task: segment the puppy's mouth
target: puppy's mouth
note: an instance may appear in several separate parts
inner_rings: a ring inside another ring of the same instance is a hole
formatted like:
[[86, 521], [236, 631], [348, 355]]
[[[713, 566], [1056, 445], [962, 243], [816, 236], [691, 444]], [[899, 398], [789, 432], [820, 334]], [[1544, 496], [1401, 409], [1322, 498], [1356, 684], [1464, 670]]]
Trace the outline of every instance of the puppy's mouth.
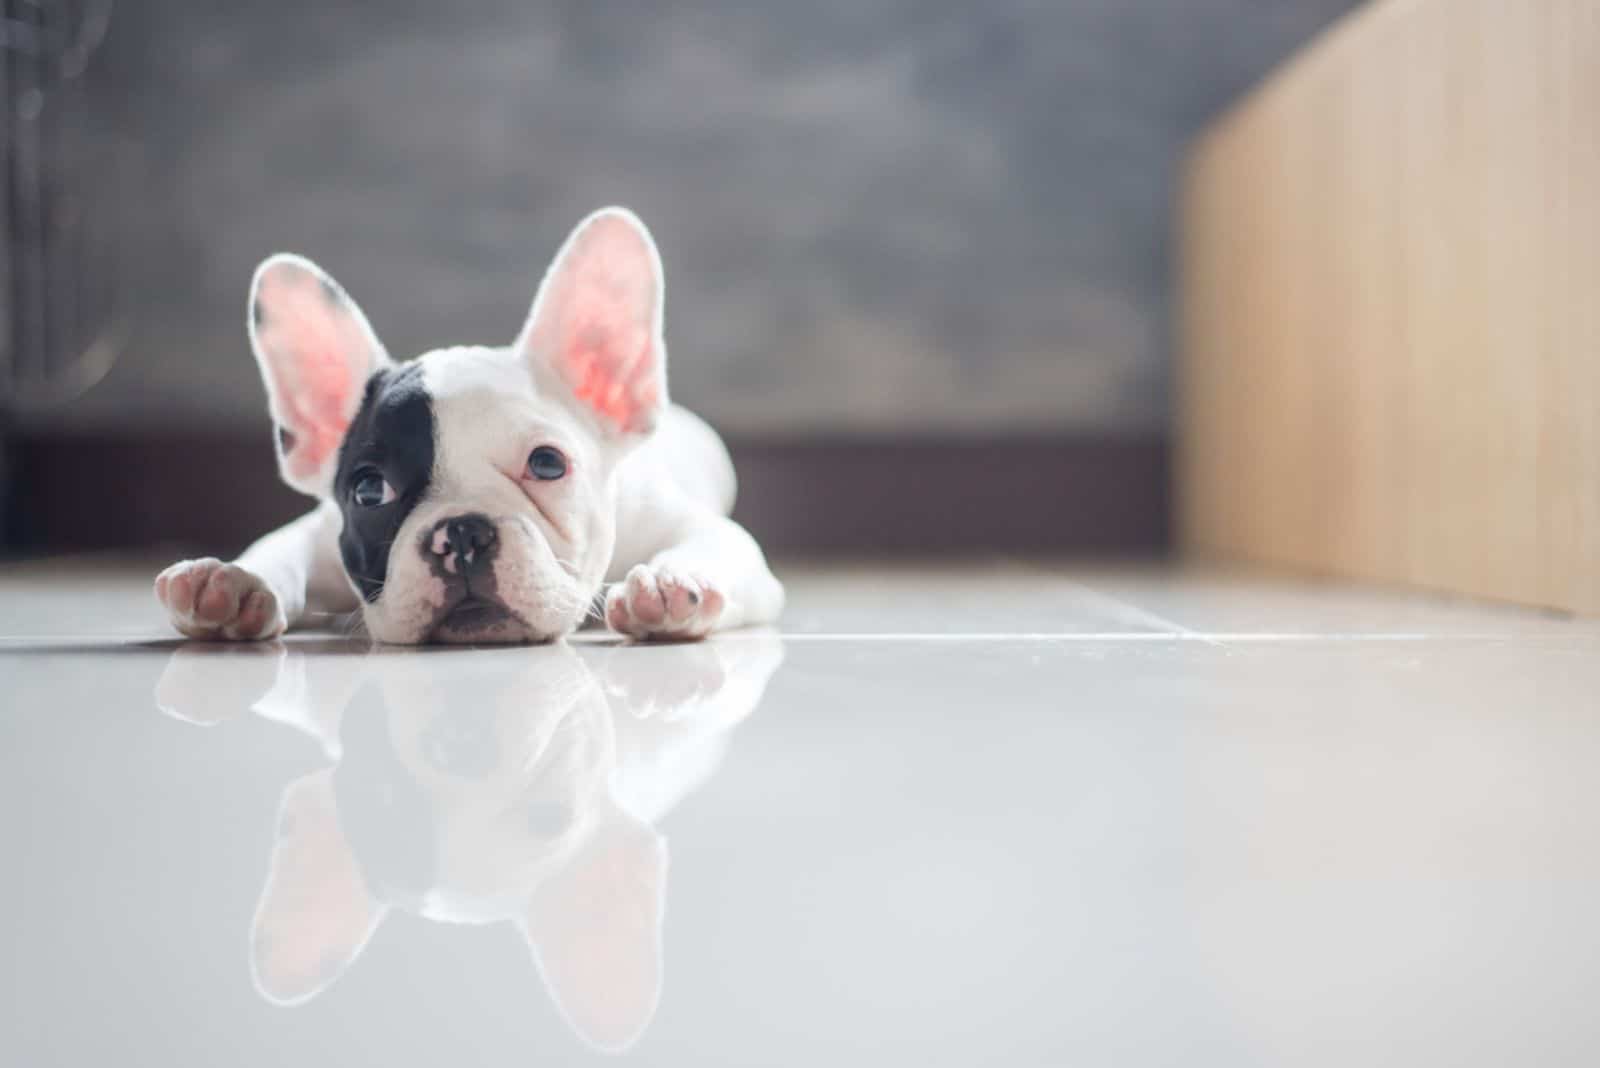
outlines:
[[427, 640], [450, 643], [473, 642], [526, 642], [538, 640], [527, 623], [497, 598], [467, 591], [440, 612], [431, 627]]
[[496, 599], [468, 593], [444, 614], [438, 625], [464, 629], [493, 625], [513, 618], [511, 611], [502, 603]]

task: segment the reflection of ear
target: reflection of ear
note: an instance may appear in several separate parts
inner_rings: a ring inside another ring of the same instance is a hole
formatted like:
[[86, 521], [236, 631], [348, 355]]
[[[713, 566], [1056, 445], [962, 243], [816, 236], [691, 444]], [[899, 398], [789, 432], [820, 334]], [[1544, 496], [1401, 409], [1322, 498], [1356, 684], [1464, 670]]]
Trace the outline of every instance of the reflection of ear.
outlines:
[[280, 806], [278, 836], [273, 852], [270, 872], [255, 914], [251, 946], [251, 965], [256, 987], [269, 1001], [290, 1006], [311, 999], [340, 975], [359, 954], [381, 920], [385, 909], [372, 899], [339, 826], [332, 791], [332, 769], [322, 769], [287, 786]]
[[595, 832], [570, 863], [537, 891], [528, 906], [524, 930], [549, 989], [561, 1011], [583, 1039], [605, 1051], [622, 1051], [638, 1040], [653, 1017], [661, 988], [661, 937], [667, 861], [666, 843], [653, 829], [618, 812]]

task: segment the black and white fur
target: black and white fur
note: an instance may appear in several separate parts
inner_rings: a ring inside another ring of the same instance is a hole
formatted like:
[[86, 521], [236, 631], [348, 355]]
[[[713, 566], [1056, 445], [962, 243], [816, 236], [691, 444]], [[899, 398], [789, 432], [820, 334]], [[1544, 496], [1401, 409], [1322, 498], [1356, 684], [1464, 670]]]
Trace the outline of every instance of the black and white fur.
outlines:
[[356, 304], [316, 264], [291, 254], [273, 255], [257, 269], [250, 293], [249, 334], [267, 388], [282, 476], [290, 485], [321, 500], [314, 512], [260, 539], [232, 564], [209, 558], [179, 562], [157, 576], [156, 593], [178, 631], [198, 639], [272, 639], [313, 612], [361, 611], [371, 637], [390, 643], [550, 641], [577, 628], [606, 583], [605, 620], [615, 631], [638, 638], [698, 638], [718, 629], [775, 621], [785, 596], [752, 537], [728, 517], [736, 488], [733, 468], [721, 440], [703, 421], [667, 400], [662, 266], [649, 232], [631, 211], [608, 207], [576, 227], [546, 274], [521, 333], [509, 348], [459, 347], [432, 351], [402, 365], [392, 362]]

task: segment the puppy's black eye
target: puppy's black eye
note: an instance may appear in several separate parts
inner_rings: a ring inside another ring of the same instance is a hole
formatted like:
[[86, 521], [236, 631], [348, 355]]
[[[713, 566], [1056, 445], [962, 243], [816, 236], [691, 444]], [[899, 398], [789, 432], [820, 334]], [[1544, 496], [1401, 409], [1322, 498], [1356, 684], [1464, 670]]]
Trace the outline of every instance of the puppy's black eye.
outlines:
[[567, 461], [559, 450], [550, 446], [540, 446], [532, 451], [529, 457], [527, 466], [530, 474], [535, 478], [541, 480], [556, 480], [562, 478], [567, 470]]
[[355, 504], [362, 507], [377, 507], [395, 500], [395, 490], [375, 471], [368, 471], [358, 475], [352, 485], [351, 496]]

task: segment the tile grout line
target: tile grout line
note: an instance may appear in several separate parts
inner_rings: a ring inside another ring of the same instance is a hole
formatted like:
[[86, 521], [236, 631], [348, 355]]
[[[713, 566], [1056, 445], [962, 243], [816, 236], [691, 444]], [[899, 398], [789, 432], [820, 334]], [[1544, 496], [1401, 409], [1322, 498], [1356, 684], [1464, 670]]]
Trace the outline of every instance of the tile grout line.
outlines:
[[[793, 643], [862, 642], [997, 643], [1009, 642], [1040, 643], [1199, 643], [1222, 648], [1230, 644], [1339, 643], [1410, 643], [1432, 641], [1504, 641], [1526, 639], [1526, 635], [1486, 632], [1447, 633], [1403, 632], [1240, 632], [1153, 631], [1013, 632], [996, 631], [950, 632], [778, 632], [757, 628], [719, 632], [709, 639], [715, 642], [775, 637]], [[130, 647], [149, 645], [153, 651], [170, 651], [181, 646], [214, 644], [220, 647], [245, 648], [252, 643], [220, 643], [188, 642], [178, 637], [76, 634], [72, 635], [0, 635], [0, 646], [12, 646], [25, 650], [29, 645], [58, 646], [64, 643], [92, 643]], [[349, 636], [314, 632], [290, 636], [284, 643], [292, 646], [304, 639], [357, 641]], [[579, 644], [610, 640], [615, 636], [598, 633], [574, 635], [571, 640]]]
[[1149, 611], [1133, 603], [1097, 590], [1082, 582], [1067, 580], [1068, 584], [1082, 596], [1099, 605], [1101, 609], [1109, 612], [1117, 621], [1151, 626], [1160, 631], [1174, 633], [1188, 639], [1219, 646], [1225, 644], [1221, 639], [1195, 631], [1178, 622]]
[[[1362, 642], [1423, 642], [1435, 637], [1424, 633], [1381, 632], [1375, 633], [1202, 633], [1198, 632], [1114, 631], [1110, 632], [929, 632], [781, 633], [776, 636], [787, 642], [804, 643], [846, 642], [1091, 643], [1197, 643], [1224, 648], [1229, 644], [1269, 643]], [[1505, 634], [1450, 635], [1456, 639], [1483, 640], [1505, 640]], [[715, 635], [714, 640], [737, 640], [745, 636], [735, 631]]]

